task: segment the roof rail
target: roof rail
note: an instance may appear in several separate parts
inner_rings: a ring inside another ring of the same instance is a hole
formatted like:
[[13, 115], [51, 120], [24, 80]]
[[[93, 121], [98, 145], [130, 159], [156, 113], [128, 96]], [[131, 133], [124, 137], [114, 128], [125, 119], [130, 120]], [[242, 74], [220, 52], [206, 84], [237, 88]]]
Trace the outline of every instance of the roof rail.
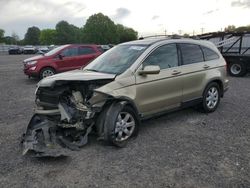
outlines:
[[170, 39], [179, 39], [184, 38], [182, 36], [178, 35], [151, 35], [153, 36], [140, 37], [139, 40], [141, 40], [151, 38], [155, 38]]

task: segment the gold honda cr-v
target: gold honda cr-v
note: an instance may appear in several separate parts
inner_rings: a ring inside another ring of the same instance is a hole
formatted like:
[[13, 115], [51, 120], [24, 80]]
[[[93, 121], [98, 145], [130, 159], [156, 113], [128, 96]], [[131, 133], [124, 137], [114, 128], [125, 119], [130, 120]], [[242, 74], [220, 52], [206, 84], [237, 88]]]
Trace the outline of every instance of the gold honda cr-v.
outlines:
[[121, 147], [125, 145], [130, 138], [138, 133], [138, 127], [141, 120], [165, 113], [172, 110], [195, 105], [199, 106], [204, 112], [209, 113], [215, 111], [220, 102], [220, 99], [228, 88], [228, 80], [226, 74], [226, 64], [222, 56], [213, 44], [204, 40], [155, 38], [134, 41], [117, 45], [97, 58], [84, 68], [77, 70], [55, 75], [44, 79], [39, 82], [36, 92], [36, 103], [37, 107], [28, 127], [23, 139], [24, 153], [31, 151], [40, 156], [44, 156], [51, 155], [55, 156], [64, 155], [58, 151], [59, 146], [64, 148], [77, 149], [87, 143], [87, 136], [92, 131], [97, 133], [99, 139]]

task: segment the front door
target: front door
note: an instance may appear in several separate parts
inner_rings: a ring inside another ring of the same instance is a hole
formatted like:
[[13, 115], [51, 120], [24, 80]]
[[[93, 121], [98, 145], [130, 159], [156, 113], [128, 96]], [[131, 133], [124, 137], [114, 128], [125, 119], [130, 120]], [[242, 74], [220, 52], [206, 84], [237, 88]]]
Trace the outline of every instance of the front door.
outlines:
[[78, 51], [78, 47], [74, 46], [76, 47], [69, 47], [65, 49], [60, 53], [61, 57], [61, 59], [59, 58], [57, 59], [56, 64], [58, 68], [59, 72], [62, 72], [71, 70], [76, 69], [78, 68], [77, 61]]
[[142, 68], [148, 65], [158, 65], [161, 69], [159, 74], [154, 74], [142, 75], [136, 74], [136, 102], [139, 110], [141, 114], [145, 115], [145, 116], [160, 112], [180, 106], [182, 94], [182, 85], [183, 79], [181, 75], [179, 64], [178, 52], [176, 44], [167, 44], [159, 47], [150, 54], [145, 60], [142, 65]]

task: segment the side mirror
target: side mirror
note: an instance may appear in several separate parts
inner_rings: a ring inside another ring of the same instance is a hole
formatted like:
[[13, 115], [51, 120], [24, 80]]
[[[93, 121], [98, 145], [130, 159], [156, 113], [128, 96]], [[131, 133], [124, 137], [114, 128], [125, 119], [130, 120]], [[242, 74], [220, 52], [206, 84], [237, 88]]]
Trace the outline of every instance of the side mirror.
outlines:
[[62, 60], [64, 56], [65, 55], [59, 54], [58, 56], [60, 60]]
[[139, 72], [139, 75], [156, 74], [159, 74], [160, 70], [160, 67], [157, 65], [148, 65], [144, 67], [143, 70], [139, 70], [138, 74]]

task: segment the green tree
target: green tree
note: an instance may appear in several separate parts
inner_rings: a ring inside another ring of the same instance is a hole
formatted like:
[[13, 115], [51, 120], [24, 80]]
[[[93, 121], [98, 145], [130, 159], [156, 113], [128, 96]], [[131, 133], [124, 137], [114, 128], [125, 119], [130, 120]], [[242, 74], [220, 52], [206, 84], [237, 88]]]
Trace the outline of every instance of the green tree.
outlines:
[[18, 43], [20, 39], [18, 35], [14, 32], [13, 32], [11, 36], [13, 39], [13, 44], [18, 44]]
[[112, 20], [107, 16], [106, 16], [101, 13], [97, 13], [99, 14], [95, 14], [89, 17], [83, 29], [83, 36], [85, 41], [84, 42], [100, 44], [102, 44], [117, 43], [119, 39], [118, 40], [118, 36], [116, 26]]
[[4, 38], [4, 33], [6, 32], [2, 29], [0, 29], [0, 42], [3, 42]]
[[41, 30], [39, 39], [40, 43], [40, 44], [45, 45], [49, 45], [56, 44], [56, 41], [57, 33], [55, 29], [43, 29], [45, 30]]
[[82, 42], [81, 39], [81, 29], [71, 24], [70, 26], [72, 31], [73, 38], [72, 42], [75, 43], [81, 43]]
[[120, 24], [117, 24], [116, 27], [117, 28], [118, 40], [119, 43], [125, 42], [133, 40], [136, 40], [138, 37], [138, 33], [131, 28], [128, 28]]
[[65, 21], [61, 21], [57, 23], [56, 28], [56, 40], [57, 44], [62, 44], [75, 43], [79, 43], [80, 41], [80, 29], [77, 27]]
[[32, 26], [34, 27], [29, 27], [25, 35], [24, 41], [25, 39], [25, 44], [34, 45], [38, 45], [39, 43], [40, 29], [38, 27]]
[[235, 29], [235, 31], [239, 32], [250, 31], [250, 26], [249, 25], [247, 26], [242, 26]]
[[229, 32], [235, 31], [236, 27], [233, 25], [228, 25], [224, 30], [224, 31]]

